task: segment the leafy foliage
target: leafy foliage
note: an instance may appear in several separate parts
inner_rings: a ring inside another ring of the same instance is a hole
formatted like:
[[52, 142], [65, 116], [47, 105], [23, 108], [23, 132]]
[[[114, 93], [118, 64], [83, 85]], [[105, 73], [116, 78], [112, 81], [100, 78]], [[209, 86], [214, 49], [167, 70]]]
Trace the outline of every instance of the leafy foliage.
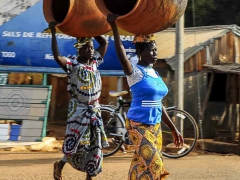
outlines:
[[186, 27], [199, 26], [222, 25], [226, 25], [235, 24], [240, 25], [240, 0], [189, 0], [187, 8], [185, 12], [185, 25]]

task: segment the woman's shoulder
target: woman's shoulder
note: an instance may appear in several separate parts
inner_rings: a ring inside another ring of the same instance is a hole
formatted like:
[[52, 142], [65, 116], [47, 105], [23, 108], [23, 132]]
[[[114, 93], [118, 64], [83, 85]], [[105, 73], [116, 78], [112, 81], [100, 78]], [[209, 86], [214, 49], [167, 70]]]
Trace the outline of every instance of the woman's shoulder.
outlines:
[[128, 83], [130, 87], [140, 81], [141, 81], [144, 75], [142, 71], [137, 64], [132, 64], [132, 71], [131, 75], [127, 76], [126, 75]]
[[94, 50], [93, 61], [93, 63], [91, 63], [95, 66], [93, 67], [96, 68], [101, 64], [102, 64], [104, 60], [103, 59], [100, 53], [96, 50]]
[[74, 56], [68, 55], [70, 56], [64, 57], [67, 59], [67, 63], [69, 63], [74, 66], [78, 65], [79, 64], [77, 60], [77, 58], [78, 57]]

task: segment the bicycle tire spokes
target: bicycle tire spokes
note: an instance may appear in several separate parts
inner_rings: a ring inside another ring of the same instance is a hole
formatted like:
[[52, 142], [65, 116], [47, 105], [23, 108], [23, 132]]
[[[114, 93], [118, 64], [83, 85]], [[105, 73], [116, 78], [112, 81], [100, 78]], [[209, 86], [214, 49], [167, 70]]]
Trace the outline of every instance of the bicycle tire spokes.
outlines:
[[176, 109], [169, 109], [171, 110], [167, 110], [167, 112], [170, 118], [176, 127], [180, 132], [184, 139], [184, 145], [178, 148], [174, 146], [173, 138], [171, 132], [167, 126], [163, 123], [162, 124], [162, 128], [163, 148], [163, 155], [170, 158], [179, 158], [184, 156], [191, 152], [194, 147], [195, 147], [197, 139], [198, 139], [198, 130], [197, 125], [195, 121], [192, 116], [187, 113], [187, 112]]
[[103, 156], [105, 157], [110, 156], [114, 154], [123, 146], [123, 142], [124, 136], [126, 132], [124, 123], [121, 116], [117, 113], [114, 111], [117, 110], [106, 106], [102, 106], [101, 109], [102, 116], [105, 132], [108, 139], [109, 147], [103, 149]]

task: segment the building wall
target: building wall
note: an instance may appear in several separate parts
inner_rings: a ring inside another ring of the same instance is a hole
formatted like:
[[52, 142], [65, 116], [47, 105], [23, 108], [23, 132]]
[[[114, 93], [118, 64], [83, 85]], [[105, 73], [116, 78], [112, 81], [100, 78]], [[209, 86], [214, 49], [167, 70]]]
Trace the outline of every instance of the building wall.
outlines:
[[[58, 76], [54, 75], [48, 75], [48, 84], [53, 86], [52, 87], [52, 96], [50, 105], [49, 116], [49, 121], [53, 121], [61, 123], [65, 122], [67, 118], [68, 108], [68, 104], [70, 97], [67, 91], [67, 77], [62, 76], [62, 75]], [[111, 102], [116, 105], [116, 98], [114, 97], [109, 96], [109, 91], [114, 91], [118, 90], [118, 81], [119, 77], [111, 77], [103, 76], [102, 79], [102, 91], [99, 100], [101, 104], [108, 104]], [[128, 89], [126, 85], [126, 78], [123, 78], [122, 87], [122, 89], [127, 90], [129, 90]], [[129, 98], [130, 94], [124, 97]]]

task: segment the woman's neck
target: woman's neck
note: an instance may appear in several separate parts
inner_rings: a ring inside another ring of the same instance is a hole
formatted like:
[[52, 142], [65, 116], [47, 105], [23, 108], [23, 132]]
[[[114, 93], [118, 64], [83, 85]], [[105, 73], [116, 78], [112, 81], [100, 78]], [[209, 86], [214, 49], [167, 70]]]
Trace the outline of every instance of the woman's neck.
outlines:
[[78, 56], [77, 61], [82, 64], [87, 65], [89, 64], [89, 59], [87, 59], [83, 57], [79, 57]]
[[150, 67], [152, 68], [153, 66], [153, 64], [149, 64], [145, 62], [140, 60], [140, 62], [139, 60], [137, 64], [141, 66]]

